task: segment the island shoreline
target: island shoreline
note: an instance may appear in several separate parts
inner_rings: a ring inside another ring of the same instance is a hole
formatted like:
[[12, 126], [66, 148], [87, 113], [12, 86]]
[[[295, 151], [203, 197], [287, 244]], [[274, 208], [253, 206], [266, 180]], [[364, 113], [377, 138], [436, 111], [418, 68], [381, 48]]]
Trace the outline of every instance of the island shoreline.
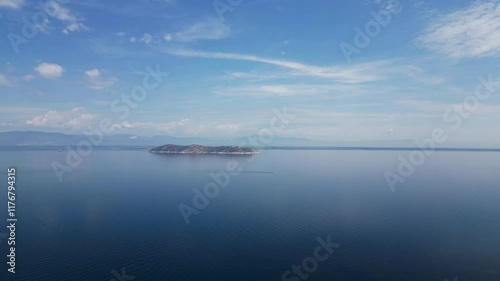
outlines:
[[149, 150], [150, 153], [161, 154], [191, 154], [200, 155], [204, 154], [221, 155], [254, 155], [260, 152], [256, 150], [251, 148], [246, 147], [232, 146], [216, 146], [218, 147], [205, 146], [194, 144], [187, 146], [178, 145], [170, 144], [160, 146]]

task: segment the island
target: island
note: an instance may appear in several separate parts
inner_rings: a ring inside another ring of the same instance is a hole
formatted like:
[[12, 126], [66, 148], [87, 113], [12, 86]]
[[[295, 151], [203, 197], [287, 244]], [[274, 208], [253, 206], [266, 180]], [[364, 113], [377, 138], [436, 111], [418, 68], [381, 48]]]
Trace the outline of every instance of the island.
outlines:
[[187, 146], [170, 144], [166, 144], [168, 145], [159, 146], [148, 151], [152, 153], [179, 154], [228, 154], [241, 155], [258, 154], [259, 152], [251, 148], [246, 147], [234, 146], [219, 146], [215, 147], [205, 146], [194, 144]]

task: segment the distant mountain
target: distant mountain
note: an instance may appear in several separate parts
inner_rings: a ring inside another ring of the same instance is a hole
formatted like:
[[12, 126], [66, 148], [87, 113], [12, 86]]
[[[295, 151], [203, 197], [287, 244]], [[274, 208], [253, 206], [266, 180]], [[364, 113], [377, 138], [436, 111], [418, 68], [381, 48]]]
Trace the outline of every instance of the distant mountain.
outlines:
[[[202, 138], [181, 138], [161, 135], [149, 137], [132, 135], [133, 134], [117, 134], [115, 135], [106, 135], [102, 140], [100, 146], [148, 146], [155, 147], [167, 143], [173, 143], [179, 145], [188, 145], [195, 144], [211, 146], [219, 146], [223, 145], [238, 146], [255, 146], [260, 147], [273, 145], [280, 146], [284, 145], [295, 146], [327, 145], [329, 143], [323, 143], [301, 138], [274, 137], [271, 141], [261, 140], [256, 136], [252, 136], [243, 138], [222, 138], [218, 139]], [[88, 139], [85, 135], [72, 135], [60, 133], [48, 132], [26, 131], [14, 131], [10, 132], [0, 132], [0, 146], [67, 146], [76, 145], [82, 140]]]
[[314, 141], [306, 138], [284, 137], [277, 136], [267, 139], [267, 136], [259, 136], [253, 135], [251, 136], [239, 138], [234, 141], [233, 145], [248, 146], [264, 147], [269, 146], [311, 146], [332, 145], [328, 142]]
[[[373, 141], [356, 141], [352, 142], [340, 141], [316, 141], [304, 138], [286, 137], [276, 136], [266, 140], [264, 136], [252, 136], [237, 138], [197, 138], [193, 137], [189, 138], [184, 138], [160, 135], [149, 137], [128, 134], [105, 135], [100, 146], [131, 146], [156, 147], [168, 143], [179, 145], [186, 145], [197, 144], [207, 146], [237, 146], [256, 147], [260, 148], [285, 146], [290, 147], [384, 147], [392, 147], [396, 148], [407, 147], [414, 148], [419, 146], [411, 139], [401, 140]], [[10, 132], [0, 132], [0, 146], [72, 146], [77, 145], [79, 141], [88, 139], [83, 135], [72, 135], [60, 133], [48, 132], [26, 131], [14, 131]], [[446, 147], [483, 147], [479, 146], [469, 145], [465, 143], [456, 143], [451, 141], [446, 143]]]
[[[59, 133], [28, 131], [14, 131], [12, 132], [0, 132], [0, 146], [58, 146], [77, 145], [79, 141], [89, 139], [84, 135], [71, 135]], [[117, 134], [115, 135], [108, 135], [104, 136], [100, 145], [103, 146], [157, 146], [161, 144], [168, 143], [189, 144], [196, 143], [209, 145], [219, 143], [215, 140], [196, 138], [177, 138], [169, 136], [159, 136], [147, 137], [128, 134]]]
[[11, 132], [0, 132], [0, 146], [52, 146], [69, 145], [78, 143], [82, 139], [82, 136], [61, 134], [61, 133], [38, 132], [32, 131], [15, 131]]

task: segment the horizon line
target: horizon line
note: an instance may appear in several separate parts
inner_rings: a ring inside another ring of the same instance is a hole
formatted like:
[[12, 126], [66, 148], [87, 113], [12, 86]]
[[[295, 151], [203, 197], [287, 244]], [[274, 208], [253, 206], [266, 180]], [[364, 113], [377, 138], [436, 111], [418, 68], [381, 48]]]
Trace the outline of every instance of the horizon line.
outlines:
[[[350, 150], [365, 151], [427, 151], [472, 152], [500, 152], [500, 148], [480, 148], [476, 147], [472, 148], [462, 147], [448, 147], [432, 148], [410, 147], [393, 147], [347, 146], [297, 146], [284, 145], [280, 146], [241, 146], [244, 147], [250, 147], [255, 149], [268, 150], [342, 150], [346, 151]], [[44, 148], [48, 150], [52, 149], [57, 150], [61, 148], [76, 147], [76, 145], [0, 145], [0, 149], [16, 148], [19, 149], [34, 150]], [[99, 145], [93, 148], [104, 150], [107, 149], [147, 149], [157, 147], [152, 145]]]

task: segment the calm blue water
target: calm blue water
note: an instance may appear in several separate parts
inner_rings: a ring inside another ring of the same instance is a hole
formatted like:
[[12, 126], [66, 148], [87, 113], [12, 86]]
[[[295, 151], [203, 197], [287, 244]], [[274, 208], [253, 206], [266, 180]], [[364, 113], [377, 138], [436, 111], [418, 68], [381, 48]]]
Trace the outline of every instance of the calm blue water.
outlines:
[[[7, 274], [7, 246], [4, 238], [1, 244], [0, 280], [117, 280], [132, 280], [114, 276], [112, 271], [124, 268], [127, 275], [135, 277], [134, 281], [181, 280], [282, 280], [283, 273], [312, 255], [318, 244], [317, 239], [331, 235], [331, 240], [341, 244], [326, 261], [320, 261], [307, 280], [454, 280], [500, 280], [500, 152], [436, 152], [392, 193], [382, 175], [387, 169], [396, 170], [399, 155], [409, 155], [409, 151], [304, 151], [288, 150], [264, 151], [256, 157], [229, 156], [157, 155], [142, 151], [110, 151], [98, 150], [89, 155], [78, 168], [59, 182], [50, 165], [54, 161], [64, 162], [65, 151], [0, 151], [1, 208], [0, 213], [1, 232], [6, 233], [6, 169], [11, 166], [17, 167], [17, 262], [15, 275]], [[209, 172], [224, 170], [229, 161], [237, 161], [245, 172], [231, 177], [230, 182], [199, 214], [190, 217], [190, 225], [186, 224], [178, 208], [180, 203], [192, 204], [193, 188], [201, 189], [212, 181]], [[305, 280], [291, 273], [289, 281]]]

